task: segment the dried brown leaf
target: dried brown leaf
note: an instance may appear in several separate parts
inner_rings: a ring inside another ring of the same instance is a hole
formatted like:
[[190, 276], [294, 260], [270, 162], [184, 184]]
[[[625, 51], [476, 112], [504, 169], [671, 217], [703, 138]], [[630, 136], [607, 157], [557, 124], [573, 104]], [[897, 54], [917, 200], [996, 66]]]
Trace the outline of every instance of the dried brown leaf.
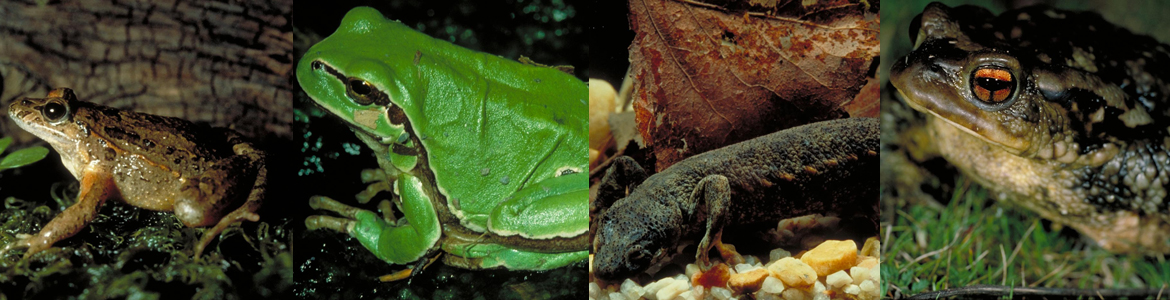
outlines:
[[635, 108], [641, 134], [653, 149], [660, 170], [688, 156], [800, 124], [849, 116], [841, 106], [852, 99], [866, 82], [866, 73], [880, 48], [877, 37], [879, 21], [876, 15], [867, 13], [862, 5], [843, 5], [796, 17], [775, 16], [770, 12], [733, 11], [719, 6], [684, 0], [631, 0], [631, 27], [638, 33], [630, 49], [635, 86]]

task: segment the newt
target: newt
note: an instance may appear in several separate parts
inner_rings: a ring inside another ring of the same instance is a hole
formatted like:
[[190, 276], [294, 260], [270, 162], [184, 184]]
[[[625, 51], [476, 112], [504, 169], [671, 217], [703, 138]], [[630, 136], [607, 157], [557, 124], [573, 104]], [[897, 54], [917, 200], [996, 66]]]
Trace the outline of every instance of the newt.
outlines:
[[766, 135], [687, 158], [650, 177], [631, 157], [619, 157], [601, 179], [598, 195], [590, 210], [601, 212], [594, 242], [593, 272], [598, 278], [609, 280], [628, 277], [644, 271], [653, 271], [681, 252], [685, 241], [701, 238], [696, 256], [702, 267], [710, 264], [706, 254], [714, 247], [721, 247], [722, 230], [727, 226], [774, 222], [788, 218], [818, 213], [857, 214], [868, 216], [877, 225], [879, 146], [879, 121], [874, 118], [847, 118], [803, 125]]

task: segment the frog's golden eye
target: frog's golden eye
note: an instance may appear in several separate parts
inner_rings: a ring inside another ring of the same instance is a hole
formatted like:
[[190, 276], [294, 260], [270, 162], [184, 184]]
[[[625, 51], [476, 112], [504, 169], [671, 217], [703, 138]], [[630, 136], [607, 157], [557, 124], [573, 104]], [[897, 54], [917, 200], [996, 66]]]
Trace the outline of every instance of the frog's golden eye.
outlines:
[[349, 79], [347, 85], [347, 93], [357, 102], [362, 105], [367, 105], [373, 102], [368, 98], [374, 89], [367, 81], [356, 79]]
[[69, 114], [68, 108], [63, 102], [57, 101], [50, 101], [43, 106], [41, 110], [43, 117], [44, 115], [45, 120], [53, 124], [57, 124], [62, 122], [66, 120]]
[[351, 77], [346, 80], [346, 91], [348, 96], [356, 103], [360, 105], [367, 105], [371, 104], [386, 105], [390, 103], [387, 95], [378, 90], [374, 85], [367, 81], [357, 78]]
[[996, 67], [982, 67], [974, 72], [971, 79], [971, 90], [975, 97], [981, 101], [991, 104], [997, 104], [1009, 100], [1013, 95], [1017, 86], [1014, 75], [1008, 70]]

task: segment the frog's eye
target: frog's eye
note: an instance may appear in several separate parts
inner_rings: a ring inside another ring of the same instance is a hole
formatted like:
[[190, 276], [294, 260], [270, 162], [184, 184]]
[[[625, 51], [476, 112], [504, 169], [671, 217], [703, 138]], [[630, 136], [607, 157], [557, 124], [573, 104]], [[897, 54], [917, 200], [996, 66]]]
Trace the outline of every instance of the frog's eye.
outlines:
[[1013, 95], [1017, 86], [1014, 75], [1008, 70], [996, 67], [987, 66], [989, 67], [981, 67], [974, 72], [971, 79], [971, 88], [972, 92], [977, 99], [988, 104], [999, 104], [1010, 99]]
[[357, 78], [351, 77], [346, 79], [346, 90], [348, 96], [356, 103], [360, 105], [368, 105], [372, 104], [385, 105], [389, 104], [389, 100], [388, 96], [379, 90], [374, 85], [367, 81]]
[[57, 124], [62, 122], [68, 119], [69, 112], [67, 107], [64, 102], [58, 101], [50, 101], [43, 106], [41, 110], [43, 117], [44, 115], [45, 120], [53, 124]]
[[363, 80], [350, 78], [347, 83], [347, 94], [360, 105], [368, 105], [374, 102], [370, 97], [375, 89], [369, 82]]

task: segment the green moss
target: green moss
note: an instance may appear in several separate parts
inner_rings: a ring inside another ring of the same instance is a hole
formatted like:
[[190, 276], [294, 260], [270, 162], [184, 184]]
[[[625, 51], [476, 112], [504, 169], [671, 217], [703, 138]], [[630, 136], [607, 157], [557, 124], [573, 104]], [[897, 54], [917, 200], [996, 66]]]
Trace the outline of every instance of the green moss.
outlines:
[[[54, 247], [22, 260], [23, 250], [11, 251], [0, 256], [0, 293], [12, 299], [39, 298], [51, 299], [68, 298], [90, 299], [101, 298], [162, 299], [238, 299], [274, 296], [288, 290], [292, 282], [291, 249], [288, 244], [290, 226], [286, 222], [275, 226], [265, 222], [245, 224], [228, 230], [212, 243], [201, 260], [192, 259], [193, 247], [205, 229], [186, 228], [170, 213], [148, 211], [119, 203], [108, 203], [92, 223], [75, 236], [56, 243]], [[49, 193], [37, 201], [26, 201], [11, 197], [5, 201], [5, 209], [0, 212], [0, 244], [6, 245], [14, 241], [18, 233], [35, 234], [60, 211], [60, 206], [50, 200]], [[56, 194], [64, 194], [66, 199], [75, 199], [76, 191], [63, 192], [54, 190]], [[20, 176], [19, 180], [33, 180]]]

